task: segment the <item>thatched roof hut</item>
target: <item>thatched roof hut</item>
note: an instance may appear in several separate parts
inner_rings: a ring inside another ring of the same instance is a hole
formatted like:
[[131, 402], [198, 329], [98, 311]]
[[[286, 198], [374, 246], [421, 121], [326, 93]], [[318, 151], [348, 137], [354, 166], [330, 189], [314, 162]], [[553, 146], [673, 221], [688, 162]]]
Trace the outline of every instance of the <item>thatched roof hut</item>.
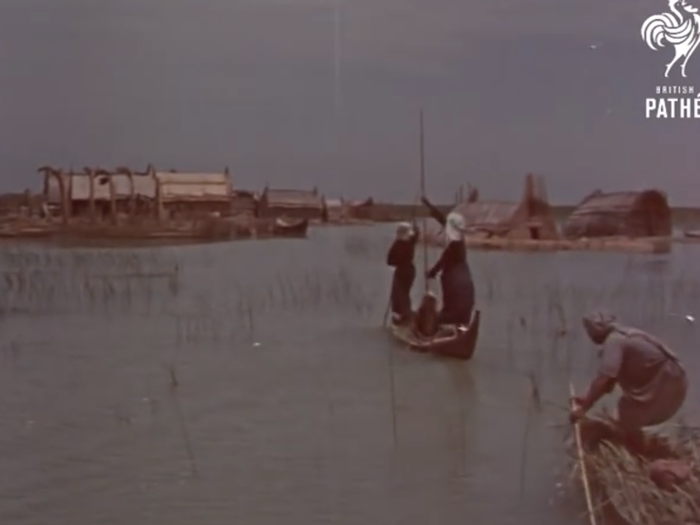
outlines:
[[348, 204], [348, 211], [350, 216], [355, 219], [372, 220], [374, 216], [375, 203], [373, 197], [368, 198], [360, 201], [353, 201]]
[[316, 219], [322, 219], [324, 212], [324, 207], [323, 198], [315, 187], [312, 191], [305, 190], [285, 189], [272, 189], [266, 186], [259, 199], [259, 215], [265, 217], [286, 217]]
[[341, 198], [324, 198], [323, 200], [324, 204], [324, 220], [328, 222], [343, 222], [347, 220], [349, 216], [349, 205]]
[[113, 171], [101, 168], [86, 167], [79, 171], [70, 170], [66, 171], [48, 166], [38, 169], [44, 178], [44, 194], [46, 203], [61, 208], [64, 216], [83, 215], [87, 213], [93, 218], [108, 212], [114, 217], [118, 211], [126, 211], [135, 214], [141, 202], [155, 202], [156, 194], [156, 185], [150, 165], [145, 172], [133, 171], [125, 167], [120, 167]]
[[643, 191], [606, 193], [596, 190], [584, 199], [566, 221], [563, 227], [563, 234], [569, 238], [620, 236], [633, 237], [657, 237], [670, 236], [672, 232], [671, 210], [665, 192], [653, 189]]
[[61, 203], [61, 180], [67, 197], [71, 202], [87, 202], [91, 200], [98, 202], [110, 202], [113, 198], [117, 200], [126, 200], [134, 197], [154, 200], [156, 196], [156, 183], [151, 173], [147, 172], [137, 172], [121, 166], [114, 171], [98, 168], [85, 167], [82, 171], [65, 171], [46, 166], [38, 170], [44, 175], [44, 195], [47, 203], [57, 205]]
[[232, 189], [228, 168], [220, 173], [201, 173], [169, 171], [155, 171], [154, 175], [157, 185], [160, 203], [179, 202], [230, 202]]
[[234, 189], [232, 192], [232, 213], [235, 215], [257, 215], [258, 196], [255, 192], [239, 189]]
[[[498, 237], [512, 239], [556, 239], [558, 235], [555, 219], [551, 207], [548, 202], [544, 180], [540, 177], [529, 173], [526, 178], [523, 196], [519, 202], [485, 201], [472, 200], [458, 204], [454, 209], [465, 218], [465, 224], [472, 234], [485, 237]], [[475, 192], [470, 192], [470, 199], [474, 199], [479, 194]]]

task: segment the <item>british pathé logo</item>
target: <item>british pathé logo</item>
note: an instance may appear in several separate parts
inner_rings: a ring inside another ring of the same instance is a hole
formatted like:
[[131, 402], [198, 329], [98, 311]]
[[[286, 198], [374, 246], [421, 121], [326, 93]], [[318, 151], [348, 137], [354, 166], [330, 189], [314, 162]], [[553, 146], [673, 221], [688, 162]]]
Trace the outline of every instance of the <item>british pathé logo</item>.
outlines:
[[[686, 68], [700, 41], [700, 16], [697, 8], [691, 5], [685, 0], [668, 0], [668, 12], [653, 15], [646, 19], [641, 28], [641, 37], [654, 52], [667, 46], [674, 48], [674, 57], [665, 66], [664, 76], [668, 78], [674, 66], [678, 64], [681, 77], [687, 78]], [[655, 91], [655, 97], [646, 98], [646, 118], [700, 118], [700, 99], [693, 85], [657, 85]]]

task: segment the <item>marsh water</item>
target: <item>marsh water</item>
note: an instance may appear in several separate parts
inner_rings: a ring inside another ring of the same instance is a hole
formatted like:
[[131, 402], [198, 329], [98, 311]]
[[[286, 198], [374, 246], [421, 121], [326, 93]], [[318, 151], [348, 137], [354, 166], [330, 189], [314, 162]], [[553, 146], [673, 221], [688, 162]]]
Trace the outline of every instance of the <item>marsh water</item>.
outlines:
[[[582, 518], [579, 498], [566, 488], [568, 472], [566, 405], [569, 378], [581, 389], [593, 369], [595, 353], [583, 336], [579, 319], [584, 310], [602, 305], [666, 338], [687, 362], [692, 377], [697, 377], [696, 325], [684, 318], [698, 303], [696, 248], [678, 244], [670, 256], [601, 253], [521, 254], [471, 251], [470, 255], [483, 317], [481, 341], [472, 363], [439, 360], [400, 349], [380, 328], [391, 278], [383, 262], [392, 227], [317, 228], [308, 239], [152, 248], [69, 248], [3, 244], [0, 398], [2, 468], [0, 472], [0, 522], [16, 524], [251, 524], [450, 524], [472, 519], [485, 523], [571, 523]], [[541, 404], [533, 402], [533, 383], [540, 390]], [[692, 397], [685, 410], [693, 418]]]

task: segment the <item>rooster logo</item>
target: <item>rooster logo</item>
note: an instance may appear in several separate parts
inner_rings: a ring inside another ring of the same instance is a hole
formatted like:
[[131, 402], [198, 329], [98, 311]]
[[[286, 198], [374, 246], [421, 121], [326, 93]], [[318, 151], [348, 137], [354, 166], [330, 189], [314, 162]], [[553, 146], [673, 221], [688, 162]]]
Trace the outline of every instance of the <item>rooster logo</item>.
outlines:
[[666, 66], [664, 77], [668, 77], [671, 68], [683, 57], [680, 67], [682, 77], [686, 77], [686, 65], [700, 42], [700, 15], [698, 15], [698, 9], [688, 4], [686, 0], [668, 0], [668, 4], [670, 13], [666, 13], [650, 16], [643, 24], [641, 30], [641, 36], [650, 48], [655, 51], [667, 44], [673, 45], [675, 49], [675, 56]]

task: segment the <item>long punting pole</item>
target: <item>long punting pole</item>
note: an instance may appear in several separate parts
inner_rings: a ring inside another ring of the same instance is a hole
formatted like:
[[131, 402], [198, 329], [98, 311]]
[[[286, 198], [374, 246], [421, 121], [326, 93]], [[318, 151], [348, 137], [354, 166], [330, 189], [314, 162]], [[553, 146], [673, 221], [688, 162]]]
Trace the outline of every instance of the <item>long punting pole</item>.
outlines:
[[[426, 194], [425, 189], [425, 170], [424, 147], [424, 136], [423, 115], [423, 111], [421, 108], [420, 115], [420, 190], [421, 198], [425, 198]], [[426, 274], [428, 268], [427, 233], [427, 220], [424, 214], [422, 224], [422, 234], [423, 256], [423, 270], [424, 292], [427, 293], [429, 288], [429, 283]]]
[[[581, 472], [581, 478], [584, 490], [588, 513], [589, 521], [590, 525], [597, 525], [594, 505], [589, 482], [585, 460], [584, 451], [583, 447], [579, 422], [575, 422], [575, 435], [578, 460]], [[573, 383], [569, 383], [572, 409], [574, 405], [575, 390], [573, 384]]]

